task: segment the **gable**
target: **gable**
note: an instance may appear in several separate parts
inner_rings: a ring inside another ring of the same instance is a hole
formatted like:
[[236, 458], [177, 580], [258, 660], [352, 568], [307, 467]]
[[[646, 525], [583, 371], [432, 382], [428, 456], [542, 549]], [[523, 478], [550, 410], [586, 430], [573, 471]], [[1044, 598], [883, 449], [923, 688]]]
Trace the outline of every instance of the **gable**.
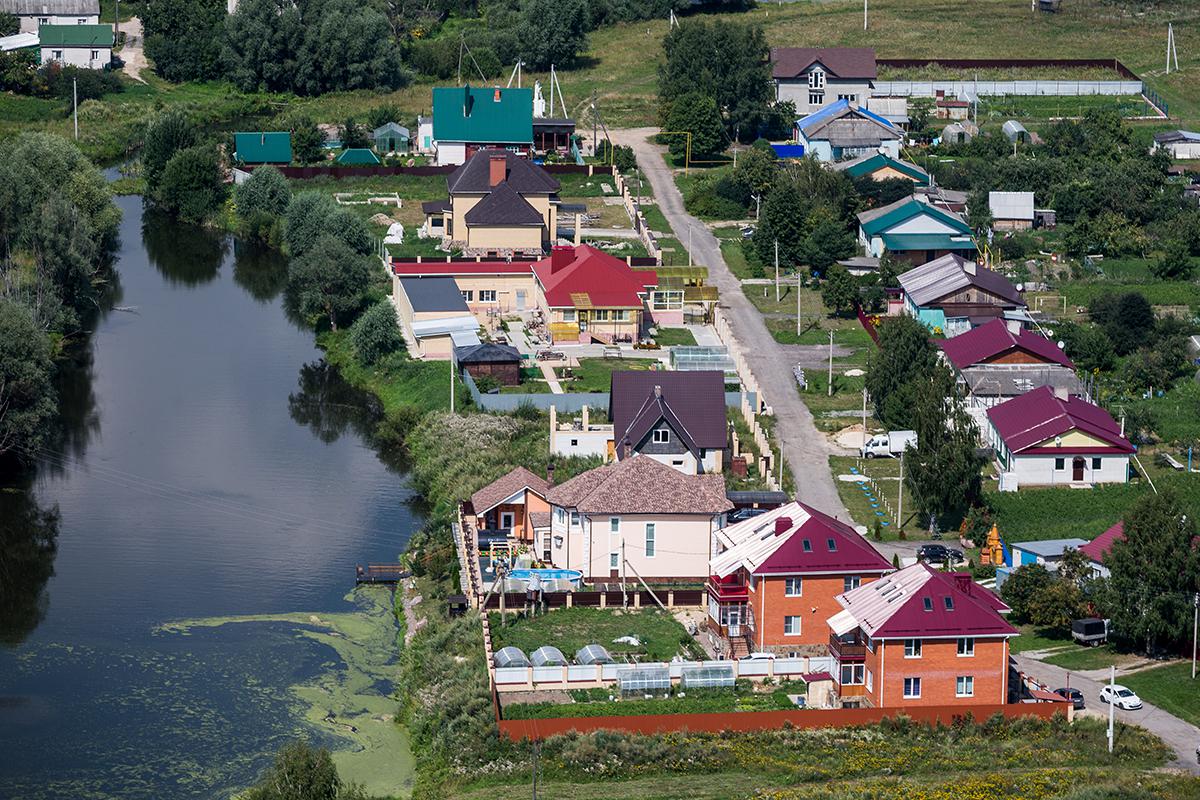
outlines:
[[919, 214], [886, 229], [888, 233], [898, 234], [911, 233], [915, 234], [934, 233], [946, 233], [955, 234], [960, 232], [959, 228], [931, 215]]
[[1051, 448], [1060, 447], [1064, 449], [1075, 448], [1109, 447], [1110, 443], [1102, 440], [1077, 429], [1073, 429], [1063, 433], [1059, 436], [1042, 441], [1034, 447], [1042, 447]]

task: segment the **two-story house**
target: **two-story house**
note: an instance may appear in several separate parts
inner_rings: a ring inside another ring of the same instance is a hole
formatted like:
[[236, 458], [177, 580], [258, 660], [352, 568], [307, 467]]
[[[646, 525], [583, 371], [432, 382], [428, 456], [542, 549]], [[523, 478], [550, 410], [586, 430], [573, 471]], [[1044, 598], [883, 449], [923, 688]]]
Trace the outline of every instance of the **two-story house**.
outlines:
[[528, 153], [533, 144], [533, 90], [529, 88], [467, 87], [439, 87], [432, 90], [432, 144], [438, 166], [464, 164], [478, 149], [501, 148], [518, 153]]
[[0, 13], [10, 14], [18, 18], [20, 33], [38, 33], [41, 26], [96, 25], [100, 23], [100, 7], [99, 0], [0, 0]]
[[535, 531], [548, 529], [550, 520], [550, 506], [545, 497], [550, 487], [548, 481], [536, 475], [523, 467], [517, 467], [474, 493], [470, 499], [471, 511], [478, 531], [494, 531], [506, 533], [509, 537], [526, 542], [533, 542]]
[[612, 372], [608, 415], [613, 422], [613, 451], [619, 460], [641, 453], [687, 474], [720, 473], [729, 441], [729, 424], [726, 417], [725, 376], [721, 371], [642, 371], [625, 370]]
[[731, 655], [736, 657], [750, 651], [824, 655], [830, 642], [826, 620], [840, 609], [835, 597], [877, 579], [893, 569], [892, 565], [849, 525], [798, 502], [791, 502], [715, 532], [707, 586], [709, 628], [729, 641]]
[[875, 54], [873, 48], [834, 48], [778, 47], [771, 50], [772, 77], [775, 84], [776, 102], [792, 101], [801, 115], [807, 114], [838, 100], [845, 100], [857, 106], [866, 106], [876, 75]]
[[635, 456], [589, 470], [547, 490], [546, 498], [551, 505], [550, 558], [555, 567], [581, 571], [586, 582], [617, 580], [660, 582], [703, 580], [707, 576], [710, 543], [713, 533], [722, 526], [725, 512], [733, 507], [725, 495], [725, 481], [721, 474], [686, 475], [647, 456]]
[[1018, 633], [1001, 615], [1010, 610], [998, 597], [974, 583], [968, 573], [942, 573], [923, 563], [917, 563], [836, 597], [843, 610], [827, 619], [831, 635], [829, 652], [835, 661], [834, 677], [843, 703], [860, 703], [880, 708], [990, 704], [1004, 704], [1008, 697], [1008, 639]]

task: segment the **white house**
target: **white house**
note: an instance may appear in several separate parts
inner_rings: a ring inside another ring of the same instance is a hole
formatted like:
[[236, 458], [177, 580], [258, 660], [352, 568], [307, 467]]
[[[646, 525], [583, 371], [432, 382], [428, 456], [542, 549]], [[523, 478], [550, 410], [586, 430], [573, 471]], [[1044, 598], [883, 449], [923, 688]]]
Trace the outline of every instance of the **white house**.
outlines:
[[99, 0], [0, 0], [0, 13], [8, 13], [18, 17], [21, 33], [37, 33], [42, 25], [94, 25], [99, 23], [100, 11]]
[[870, 48], [833, 48], [781, 47], [771, 49], [772, 76], [775, 83], [777, 101], [792, 101], [800, 114], [807, 114], [839, 100], [862, 106], [867, 105], [876, 75], [876, 63], [874, 50]]
[[1168, 151], [1174, 159], [1200, 159], [1200, 133], [1196, 132], [1180, 130], [1176, 130], [1154, 134], [1154, 144], [1152, 149], [1162, 149]]
[[90, 24], [86, 25], [44, 25], [39, 29], [40, 57], [43, 64], [54, 62], [64, 65], [90, 69], [102, 69], [111, 63], [114, 40], [114, 30], [106, 25]]
[[418, 116], [417, 136], [413, 146], [416, 152], [423, 154], [433, 154], [436, 150], [436, 142], [433, 137], [433, 121], [431, 116]]
[[989, 444], [994, 447], [1001, 471], [1013, 474], [1018, 485], [1079, 485], [1090, 486], [1100, 483], [1124, 483], [1128, 481], [1129, 459], [1135, 450], [1107, 411], [1082, 399], [1048, 387], [1041, 387], [987, 410]]

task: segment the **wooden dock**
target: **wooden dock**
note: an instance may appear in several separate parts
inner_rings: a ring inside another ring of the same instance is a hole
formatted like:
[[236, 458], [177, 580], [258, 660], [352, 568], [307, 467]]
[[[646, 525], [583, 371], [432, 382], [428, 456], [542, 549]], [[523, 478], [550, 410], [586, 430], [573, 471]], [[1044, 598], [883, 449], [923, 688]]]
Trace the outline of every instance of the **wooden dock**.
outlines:
[[356, 584], [395, 584], [406, 578], [410, 577], [411, 573], [400, 564], [369, 564], [365, 565], [356, 565]]

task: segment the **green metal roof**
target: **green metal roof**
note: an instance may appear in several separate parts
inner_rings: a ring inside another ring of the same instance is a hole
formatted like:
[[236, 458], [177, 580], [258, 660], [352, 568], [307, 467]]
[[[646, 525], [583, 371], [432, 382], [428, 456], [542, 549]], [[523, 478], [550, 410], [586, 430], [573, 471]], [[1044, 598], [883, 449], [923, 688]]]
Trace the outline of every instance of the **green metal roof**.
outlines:
[[241, 163], [254, 164], [289, 164], [293, 158], [289, 132], [236, 132], [235, 136], [235, 160]]
[[487, 144], [510, 144], [533, 143], [532, 110], [533, 101], [532, 88], [476, 88], [465, 86], [452, 88], [433, 88], [433, 135], [435, 140], [447, 142], [465, 142]]
[[88, 25], [40, 25], [39, 30], [39, 40], [42, 47], [112, 47], [114, 43], [114, 32], [112, 26], [97, 24]]
[[875, 172], [889, 167], [911, 178], [919, 185], [927, 185], [929, 181], [928, 175], [913, 165], [893, 158], [883, 153], [877, 153], [871, 157], [846, 167], [845, 172], [853, 177], [872, 174]]
[[887, 213], [863, 223], [861, 227], [868, 237], [877, 235], [900, 223], [920, 214], [931, 216], [940, 220], [966, 235], [971, 234], [971, 229], [965, 222], [956, 215], [934, 206], [911, 197], [907, 202], [903, 202]]
[[377, 165], [381, 162], [372, 150], [363, 148], [351, 148], [343, 151], [337, 158], [337, 163], [345, 165]]
[[881, 238], [886, 249], [890, 251], [929, 250], [942, 250], [975, 251], [976, 247], [972, 240], [942, 233], [922, 234], [890, 234], [884, 233]]

